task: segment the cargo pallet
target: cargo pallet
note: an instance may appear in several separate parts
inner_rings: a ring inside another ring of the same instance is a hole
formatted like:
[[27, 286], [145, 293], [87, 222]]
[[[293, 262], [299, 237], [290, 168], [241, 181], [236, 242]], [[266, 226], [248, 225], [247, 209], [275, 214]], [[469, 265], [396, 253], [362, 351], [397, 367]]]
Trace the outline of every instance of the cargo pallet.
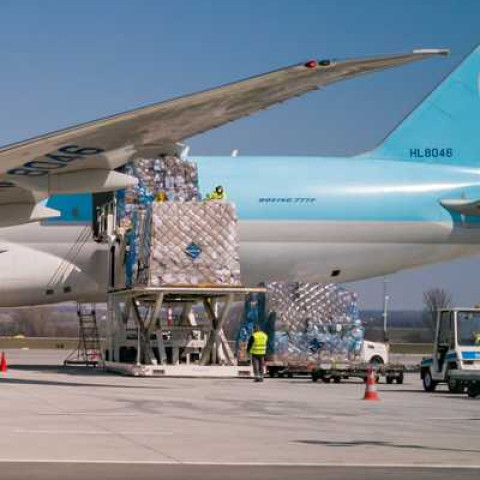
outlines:
[[[343, 379], [354, 378], [359, 378], [366, 382], [368, 368], [372, 365], [364, 363], [360, 364], [340, 363], [339, 364], [323, 365], [312, 368], [311, 373], [311, 377], [313, 382], [321, 380], [325, 383], [329, 383], [332, 381], [339, 384]], [[403, 384], [404, 379], [405, 367], [400, 364], [393, 364], [389, 365], [374, 365], [377, 382], [380, 380], [380, 377], [385, 377], [386, 384], [392, 384], [394, 381], [398, 384]]]

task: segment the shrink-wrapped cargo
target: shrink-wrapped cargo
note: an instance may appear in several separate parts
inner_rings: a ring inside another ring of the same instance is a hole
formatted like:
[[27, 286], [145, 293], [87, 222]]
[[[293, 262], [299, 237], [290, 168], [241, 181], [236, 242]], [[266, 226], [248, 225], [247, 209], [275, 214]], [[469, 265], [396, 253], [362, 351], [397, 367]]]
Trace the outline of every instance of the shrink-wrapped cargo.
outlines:
[[154, 286], [165, 284], [209, 284], [240, 285], [240, 268], [238, 252], [237, 223], [234, 205], [222, 202], [188, 203], [165, 202], [152, 204], [149, 262], [148, 284]]
[[260, 296], [247, 302], [245, 320], [242, 324], [238, 338], [238, 351], [241, 356], [240, 348], [248, 339], [254, 324], [258, 323], [271, 337], [269, 352], [272, 359], [288, 364], [297, 362], [340, 361], [355, 360], [359, 356], [363, 346], [364, 330], [360, 321], [356, 294], [334, 284], [325, 285], [319, 284], [274, 282], [267, 285], [267, 295], [266, 300]]
[[275, 339], [275, 354], [277, 360], [293, 361], [310, 360], [320, 361], [325, 360], [342, 361], [353, 360], [360, 354], [364, 337], [364, 330], [359, 319], [356, 294], [334, 284], [325, 285], [319, 284], [297, 283], [290, 284], [280, 283], [270, 283], [268, 287], [268, 304], [270, 309], [276, 312]]
[[157, 158], [139, 158], [125, 167], [125, 173], [138, 178], [138, 185], [117, 193], [117, 225], [127, 244], [125, 262], [126, 286], [156, 286], [176, 284], [192, 285], [209, 284], [240, 285], [240, 268], [238, 254], [237, 223], [235, 209], [232, 204], [220, 202], [200, 202], [197, 169], [195, 164], [175, 156], [161, 156]]

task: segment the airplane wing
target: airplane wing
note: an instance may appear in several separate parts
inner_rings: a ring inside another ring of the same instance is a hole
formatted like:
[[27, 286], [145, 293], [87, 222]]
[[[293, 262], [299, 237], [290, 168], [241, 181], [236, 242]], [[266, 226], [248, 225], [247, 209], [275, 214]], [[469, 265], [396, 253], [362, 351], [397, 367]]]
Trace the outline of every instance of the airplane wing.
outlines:
[[313, 60], [202, 92], [173, 99], [41, 136], [0, 149], [0, 205], [24, 202], [30, 193], [38, 200], [55, 193], [70, 193], [90, 191], [105, 191], [123, 188], [134, 181], [131, 177], [112, 171], [131, 160], [136, 155], [170, 153], [180, 141], [295, 97], [338, 81], [440, 55], [448, 54], [448, 50], [416, 50], [411, 53], [341, 61], [331, 60]]

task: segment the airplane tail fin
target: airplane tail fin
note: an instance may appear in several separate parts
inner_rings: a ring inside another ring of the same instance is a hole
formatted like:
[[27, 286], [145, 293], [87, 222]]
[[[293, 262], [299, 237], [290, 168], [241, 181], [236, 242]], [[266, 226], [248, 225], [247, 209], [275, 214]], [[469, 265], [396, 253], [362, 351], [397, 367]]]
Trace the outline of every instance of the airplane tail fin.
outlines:
[[470, 167], [480, 167], [480, 45], [462, 61], [463, 62], [406, 117], [387, 137], [382, 144], [369, 155], [380, 158], [416, 162], [448, 164]]

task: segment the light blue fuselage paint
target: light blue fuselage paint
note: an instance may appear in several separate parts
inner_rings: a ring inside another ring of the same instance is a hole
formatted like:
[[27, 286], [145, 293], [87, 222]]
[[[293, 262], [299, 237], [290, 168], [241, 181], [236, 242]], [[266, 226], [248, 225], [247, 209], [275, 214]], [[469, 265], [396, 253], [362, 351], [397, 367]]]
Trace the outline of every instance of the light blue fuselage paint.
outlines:
[[452, 214], [440, 205], [439, 200], [447, 198], [480, 199], [480, 171], [462, 167], [390, 161], [369, 160], [364, 157], [336, 158], [298, 157], [197, 157], [193, 159], [198, 163], [201, 190], [204, 194], [218, 185], [224, 185], [229, 199], [236, 203], [240, 220], [376, 221], [393, 222], [411, 221], [430, 222], [452, 222]]
[[[423, 163], [370, 160], [364, 157], [339, 158], [315, 157], [249, 157], [195, 157], [191, 159], [198, 164], [201, 191], [204, 196], [217, 185], [224, 186], [229, 200], [235, 203], [240, 220], [378, 221], [383, 222], [417, 221], [422, 222], [452, 222], [452, 214], [440, 205], [440, 199], [480, 199], [480, 171], [468, 168], [445, 165], [432, 165]], [[91, 195], [52, 196], [47, 205], [62, 211], [62, 217], [52, 222], [83, 222], [92, 220]]]

